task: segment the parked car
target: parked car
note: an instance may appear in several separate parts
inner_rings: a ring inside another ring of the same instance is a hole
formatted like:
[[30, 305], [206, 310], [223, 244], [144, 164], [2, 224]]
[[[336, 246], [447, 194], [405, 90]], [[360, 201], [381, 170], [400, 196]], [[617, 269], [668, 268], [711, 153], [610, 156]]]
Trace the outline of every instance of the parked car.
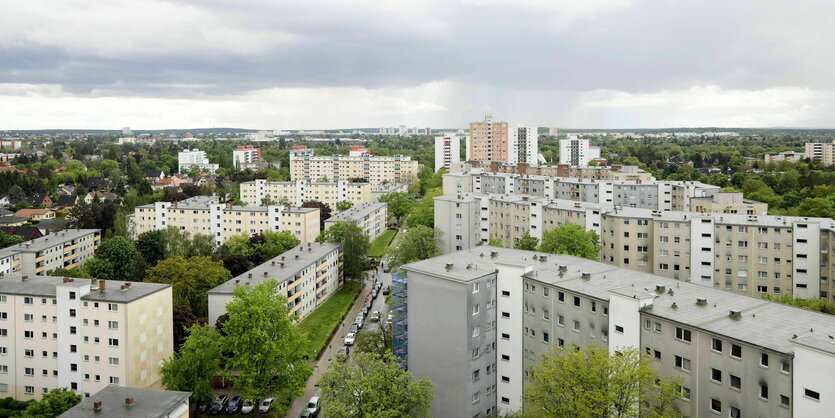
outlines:
[[344, 343], [346, 346], [350, 346], [354, 344], [355, 340], [356, 334], [352, 333], [348, 333], [344, 339]]
[[315, 396], [310, 399], [306, 409], [309, 412], [310, 416], [314, 417], [317, 416], [320, 410], [319, 400], [319, 396]]
[[313, 418], [314, 416], [310, 414], [310, 413], [307, 409], [303, 409], [300, 415], [300, 418]]
[[371, 309], [372, 305], [372, 303], [371, 302], [367, 302], [364, 306], [364, 314], [367, 315]]
[[385, 322], [387, 325], [391, 325], [393, 321], [393, 316], [392, 314], [388, 314], [387, 319]]
[[258, 408], [260, 414], [261, 413], [268, 413], [271, 408], [274, 402], [274, 398], [269, 397], [261, 401], [261, 402]]
[[210, 408], [210, 414], [215, 415], [219, 414], [223, 411], [227, 404], [229, 399], [228, 395], [220, 395], [215, 398]]
[[248, 399], [243, 401], [243, 403], [241, 407], [241, 414], [249, 414], [253, 412], [257, 404], [258, 403], [251, 399]]
[[390, 292], [390, 286], [388, 286], [383, 290], [383, 294], [385, 295], [388, 295]]
[[230, 414], [234, 414], [238, 412], [239, 411], [241, 407], [243, 402], [241, 397], [238, 395], [234, 395], [230, 400], [226, 408], [226, 412]]
[[369, 320], [375, 322], [376, 322], [380, 320], [380, 312], [378, 311], [373, 311], [370, 316]]
[[355, 324], [361, 329], [363, 325], [364, 317], [364, 316], [361, 312], [355, 319], [354, 324]]
[[356, 334], [359, 330], [359, 326], [358, 328], [357, 324], [352, 324], [349, 330], [349, 332], [354, 333]]
[[200, 413], [207, 413], [210, 409], [212, 402], [207, 402], [200, 405], [199, 405], [198, 409]]

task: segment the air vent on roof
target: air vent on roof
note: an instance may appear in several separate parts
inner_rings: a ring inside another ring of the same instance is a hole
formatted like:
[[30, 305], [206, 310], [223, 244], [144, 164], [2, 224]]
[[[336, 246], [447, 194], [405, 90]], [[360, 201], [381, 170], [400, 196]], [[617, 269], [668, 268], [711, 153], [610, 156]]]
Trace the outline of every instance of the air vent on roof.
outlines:
[[490, 253], [491, 258], [496, 258], [498, 255], [498, 251], [491, 251], [491, 255]]
[[453, 263], [446, 263], [445, 267], [446, 271], [450, 271], [453, 267], [454, 266]]
[[248, 278], [252, 278], [252, 273], [248, 273]]
[[665, 290], [666, 290], [664, 285], [656, 285], [656, 293], [660, 294], [665, 292]]
[[740, 310], [730, 310], [729, 315], [730, 318], [733, 319], [738, 320], [742, 318], [742, 314]]
[[266, 271], [264, 271], [263, 274], [264, 277], [268, 276], [268, 272]]
[[542, 262], [546, 262], [547, 260], [547, 256], [543, 255], [539, 256], [539, 261]]
[[566, 272], [567, 270], [567, 265], [561, 264], [559, 264], [558, 267], [558, 271], [561, 272]]
[[707, 299], [705, 298], [698, 298], [696, 299], [696, 303], [698, 306], [702, 306], [707, 305]]
[[297, 253], [295, 256], [296, 261], [298, 258], [299, 260], [299, 256]]
[[588, 272], [582, 272], [581, 275], [582, 279], [587, 280], [589, 280], [591, 278], [591, 274]]

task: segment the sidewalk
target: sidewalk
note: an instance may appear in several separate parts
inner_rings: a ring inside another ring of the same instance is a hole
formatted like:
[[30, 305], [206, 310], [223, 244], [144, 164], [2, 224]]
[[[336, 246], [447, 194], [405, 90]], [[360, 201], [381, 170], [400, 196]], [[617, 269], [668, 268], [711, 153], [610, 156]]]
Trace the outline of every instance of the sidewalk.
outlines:
[[309, 365], [314, 368], [311, 376], [308, 380], [303, 395], [296, 398], [290, 407], [287, 416], [289, 418], [296, 418], [300, 416], [303, 409], [307, 404], [308, 400], [315, 394], [318, 389], [318, 382], [322, 374], [327, 368], [338, 350], [343, 344], [343, 340], [355, 318], [360, 312], [365, 302], [365, 297], [371, 290], [371, 281], [366, 281], [365, 286], [338, 329], [330, 341], [328, 341], [329, 346], [325, 350], [320, 359], [314, 364]]

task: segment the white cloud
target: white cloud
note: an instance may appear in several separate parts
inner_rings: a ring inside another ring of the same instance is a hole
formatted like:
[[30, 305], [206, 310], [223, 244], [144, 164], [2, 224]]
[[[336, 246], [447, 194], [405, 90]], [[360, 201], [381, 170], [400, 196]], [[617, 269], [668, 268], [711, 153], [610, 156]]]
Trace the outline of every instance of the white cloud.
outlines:
[[591, 17], [600, 13], [614, 11], [626, 8], [632, 5], [632, 0], [462, 0], [462, 3], [481, 6], [493, 6], [497, 5], [523, 7], [534, 9], [546, 10], [557, 13], [561, 17], [567, 20], [571, 20]]

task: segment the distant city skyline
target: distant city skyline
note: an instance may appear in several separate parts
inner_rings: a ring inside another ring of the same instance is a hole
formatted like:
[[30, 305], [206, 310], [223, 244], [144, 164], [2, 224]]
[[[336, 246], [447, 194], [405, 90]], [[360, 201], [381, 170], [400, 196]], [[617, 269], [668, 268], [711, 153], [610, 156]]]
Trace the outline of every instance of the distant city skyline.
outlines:
[[0, 129], [115, 129], [156, 130], [195, 127], [237, 127], [253, 129], [331, 129], [380, 126], [461, 127], [491, 111], [496, 118], [536, 126], [597, 128], [750, 127], [834, 128], [835, 107], [835, 50], [828, 44], [835, 36], [829, 17], [835, 14], [834, 3], [815, 1], [666, 2], [631, 0], [548, 1], [472, 0], [408, 0], [393, 2], [315, 0], [301, 3], [258, 0], [235, 3], [158, 0], [96, 2], [84, 0], [71, 3], [37, 0], [6, 4], [0, 19]]

